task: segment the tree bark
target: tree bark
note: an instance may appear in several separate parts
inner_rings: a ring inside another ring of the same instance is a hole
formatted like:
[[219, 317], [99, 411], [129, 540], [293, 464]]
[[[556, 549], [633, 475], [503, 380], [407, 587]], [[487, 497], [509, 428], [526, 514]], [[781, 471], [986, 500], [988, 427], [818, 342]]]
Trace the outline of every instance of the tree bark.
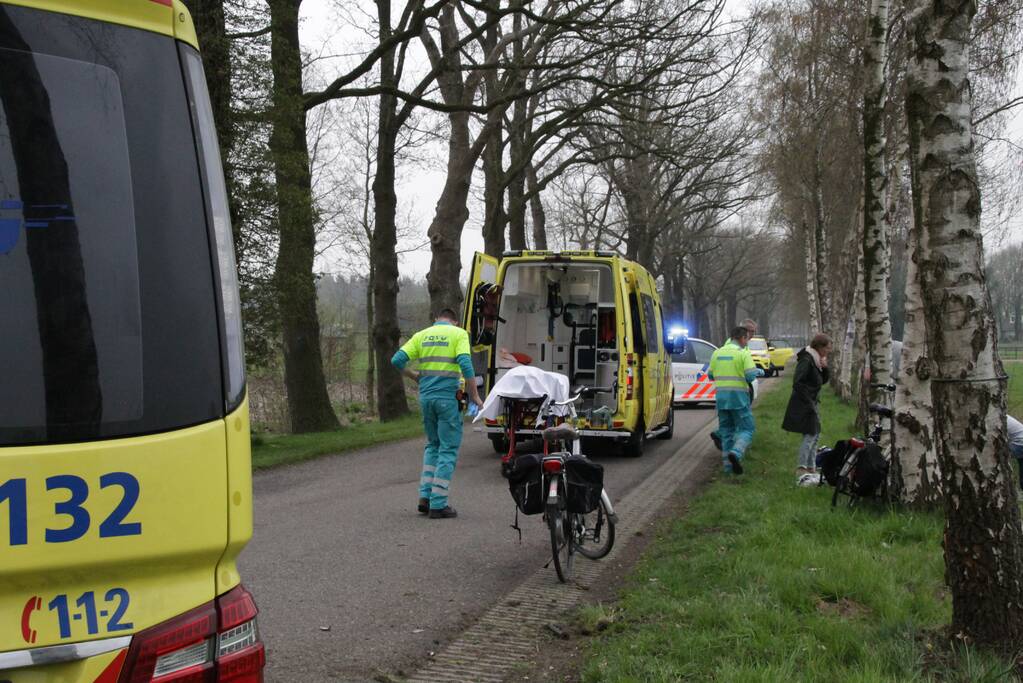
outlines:
[[367, 397], [367, 411], [370, 415], [376, 412], [375, 389], [375, 367], [376, 363], [373, 340], [374, 318], [374, 267], [371, 259], [368, 268], [366, 291], [366, 322], [367, 366], [365, 378], [365, 386]]
[[916, 230], [911, 230], [910, 237], [905, 300], [905, 322], [893, 427], [894, 455], [892, 462], [892, 490], [904, 503], [916, 507], [934, 506], [941, 501], [940, 476], [934, 445], [934, 416], [931, 396], [930, 369], [926, 340], [926, 329], [920, 288], [918, 263], [925, 259], [926, 245]]
[[817, 263], [815, 237], [813, 229], [808, 225], [804, 224], [804, 250], [806, 274], [805, 281], [811, 331], [815, 333], [821, 331], [821, 323], [817, 285], [818, 281], [817, 274]]
[[821, 153], [819, 143], [815, 155], [814, 165], [814, 232], [816, 288], [820, 322], [817, 330], [834, 336], [833, 321], [832, 298], [828, 281], [830, 272], [829, 253], [829, 242], [824, 205], [823, 190], [823, 175], [820, 157]]
[[[500, 259], [506, 248], [505, 234], [507, 218], [504, 208], [503, 169], [503, 109], [498, 108], [488, 111], [486, 124], [492, 128], [483, 153], [484, 191], [484, 216], [483, 233], [485, 253]], [[500, 97], [499, 79], [496, 69], [490, 69], [484, 79], [486, 98], [489, 105]], [[483, 53], [489, 55], [498, 45], [498, 28], [496, 24], [486, 29]], [[492, 9], [499, 9], [499, 0], [490, 0], [486, 5]]]
[[469, 216], [468, 203], [472, 173], [475, 160], [470, 151], [469, 114], [462, 112], [449, 114], [450, 131], [448, 143], [448, 158], [446, 179], [436, 206], [434, 217], [427, 232], [430, 242], [432, 257], [427, 279], [431, 305], [434, 312], [447, 308], [457, 311], [461, 309], [462, 293], [459, 281], [461, 269], [460, 253], [462, 230]]
[[[397, 303], [398, 285], [397, 231], [396, 227], [397, 199], [395, 192], [395, 159], [397, 135], [402, 123], [397, 114], [397, 98], [390, 94], [381, 94], [379, 103], [376, 172], [373, 183], [375, 225], [370, 254], [374, 269], [374, 315], [373, 338], [376, 368], [378, 412], [381, 420], [393, 420], [409, 413], [402, 376], [390, 362], [391, 357], [399, 346], [400, 338]], [[384, 88], [397, 88], [394, 52], [392, 48], [380, 58], [380, 82]], [[391, 25], [390, 0], [376, 0], [381, 44], [388, 39], [392, 30]]]
[[[839, 387], [840, 396], [846, 400], [851, 400], [854, 394], [854, 387], [856, 376], [862, 367], [863, 357], [863, 339], [865, 327], [865, 321], [863, 272], [862, 267], [857, 267], [856, 272], [855, 289], [849, 315], [842, 351], [842, 360]], [[862, 250], [858, 250], [857, 265], [862, 266]]]
[[548, 250], [548, 245], [546, 227], [546, 214], [543, 204], [535, 167], [530, 163], [527, 167], [527, 188], [530, 195], [529, 203], [530, 207], [532, 227], [533, 245], [535, 250]]
[[971, 89], [968, 66], [971, 24], [976, 3], [921, 0], [910, 14], [911, 52], [907, 76], [907, 112], [915, 194], [920, 198], [914, 221], [928, 248], [919, 268], [928, 346], [936, 374], [931, 378], [935, 413], [935, 434], [946, 512], [944, 546], [947, 578], [953, 597], [952, 631], [1007, 653], [1015, 653], [1023, 637], [1023, 536], [1012, 469], [1008, 457], [1005, 422], [1004, 369], [998, 355], [996, 330], [984, 274], [983, 244], [980, 229], [981, 199], [978, 187], [971, 128]]
[[313, 265], [316, 239], [310, 168], [306, 134], [306, 119], [302, 94], [302, 62], [298, 31], [299, 0], [270, 0], [269, 5], [271, 16], [271, 60], [274, 79], [272, 125], [270, 147], [274, 165], [280, 238], [275, 273], [282, 330], [285, 378], [292, 433], [337, 429], [340, 425], [331, 406], [324, 377]]
[[[864, 230], [865, 304], [867, 316], [868, 337], [867, 341], [871, 383], [886, 384], [890, 382], [891, 332], [889, 313], [888, 271], [889, 251], [887, 223], [885, 213], [885, 192], [886, 188], [884, 110], [885, 93], [884, 68], [887, 52], [888, 0], [870, 0], [867, 22], [867, 44], [864, 50], [864, 68], [865, 90], [863, 115], [864, 147]], [[888, 396], [881, 389], [870, 391], [872, 402], [885, 403]]]

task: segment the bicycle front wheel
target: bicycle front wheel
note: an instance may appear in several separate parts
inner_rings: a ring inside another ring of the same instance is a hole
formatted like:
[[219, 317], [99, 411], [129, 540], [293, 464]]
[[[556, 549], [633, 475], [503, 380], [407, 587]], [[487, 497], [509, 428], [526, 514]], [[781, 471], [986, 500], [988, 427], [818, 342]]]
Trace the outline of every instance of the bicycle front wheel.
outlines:
[[565, 508], [555, 505], [549, 505], [547, 511], [547, 520], [550, 531], [553, 563], [559, 579], [562, 583], [567, 582], [571, 575], [574, 556], [574, 546], [570, 522], [571, 516]]
[[610, 516], [603, 499], [600, 504], [592, 513], [572, 515], [578, 552], [589, 559], [599, 559], [605, 557], [612, 549], [615, 539], [615, 525], [613, 520]]

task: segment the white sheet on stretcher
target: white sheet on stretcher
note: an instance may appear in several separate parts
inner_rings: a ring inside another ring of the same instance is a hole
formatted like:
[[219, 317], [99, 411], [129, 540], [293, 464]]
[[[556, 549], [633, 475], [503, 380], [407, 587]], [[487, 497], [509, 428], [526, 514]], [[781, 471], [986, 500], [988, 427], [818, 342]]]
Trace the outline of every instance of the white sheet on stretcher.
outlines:
[[[535, 399], [547, 397], [548, 401], [564, 402], [570, 398], [570, 390], [568, 378], [564, 375], [546, 371], [530, 366], [520, 366], [508, 370], [493, 387], [486, 399], [483, 407], [473, 422], [483, 419], [496, 419], [502, 412], [502, 399]], [[568, 406], [554, 406], [551, 412], [556, 415], [564, 415], [569, 413]]]

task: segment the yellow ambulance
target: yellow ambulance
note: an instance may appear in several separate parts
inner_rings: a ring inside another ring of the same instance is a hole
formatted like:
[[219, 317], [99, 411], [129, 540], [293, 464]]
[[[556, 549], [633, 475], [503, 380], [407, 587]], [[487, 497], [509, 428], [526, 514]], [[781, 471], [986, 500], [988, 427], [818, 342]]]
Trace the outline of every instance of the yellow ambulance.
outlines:
[[181, 681], [261, 682], [265, 658], [252, 597], [241, 585], [235, 559], [253, 533], [249, 430], [239, 300], [226, 191], [205, 79], [190, 16], [179, 0], [0, 0], [0, 402], [0, 679], [3, 683]]
[[[641, 456], [647, 438], [671, 439], [674, 423], [671, 351], [675, 342], [669, 338], [654, 277], [640, 265], [609, 251], [508, 251], [501, 260], [482, 253], [475, 254], [462, 318], [473, 346], [473, 362], [478, 382], [484, 394], [508, 369], [522, 363], [567, 376], [572, 389], [585, 386], [605, 389], [578, 405], [580, 433], [584, 438], [619, 442], [627, 456]], [[503, 454], [508, 447], [503, 419], [489, 421], [485, 427], [497, 451]], [[515, 433], [529, 435], [538, 431], [523, 427]]]

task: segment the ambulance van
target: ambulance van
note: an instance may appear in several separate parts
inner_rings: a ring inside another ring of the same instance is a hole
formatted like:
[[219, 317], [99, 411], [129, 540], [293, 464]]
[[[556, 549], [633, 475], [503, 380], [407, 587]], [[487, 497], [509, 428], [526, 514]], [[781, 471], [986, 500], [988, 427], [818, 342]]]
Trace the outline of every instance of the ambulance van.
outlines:
[[249, 430], [239, 300], [227, 199], [213, 119], [194, 29], [184, 5], [177, 0], [0, 0], [0, 336], [0, 683], [262, 681], [265, 656], [256, 623], [256, 605], [241, 583], [235, 560], [253, 532]]
[[[470, 335], [478, 384], [484, 394], [510, 368], [522, 363], [567, 376], [572, 390], [584, 386], [602, 389], [578, 405], [580, 435], [585, 439], [618, 442], [627, 456], [640, 457], [647, 438], [671, 439], [674, 422], [671, 353], [673, 345], [685, 343], [668, 337], [655, 280], [645, 268], [610, 251], [509, 251], [502, 260], [480, 253], [475, 255], [465, 302], [464, 323]], [[486, 423], [485, 427], [497, 451], [504, 454], [508, 447], [503, 417]], [[516, 430], [516, 434], [539, 434], [531, 425]]]

